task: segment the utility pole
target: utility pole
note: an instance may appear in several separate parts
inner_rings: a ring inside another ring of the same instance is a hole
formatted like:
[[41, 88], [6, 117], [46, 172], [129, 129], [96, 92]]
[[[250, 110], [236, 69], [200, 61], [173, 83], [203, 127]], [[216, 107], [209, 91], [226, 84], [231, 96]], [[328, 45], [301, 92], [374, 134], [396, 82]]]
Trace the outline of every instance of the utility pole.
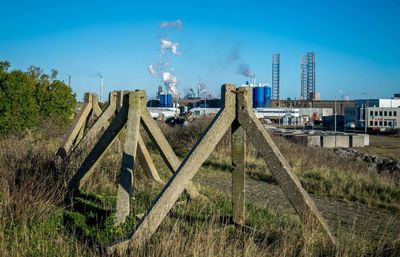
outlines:
[[337, 116], [336, 118], [337, 114], [336, 105], [336, 101], [337, 95], [335, 95], [334, 108], [334, 131], [336, 136], [336, 132], [337, 128], [336, 126], [337, 120]]
[[102, 102], [103, 94], [103, 88], [104, 90], [103, 81], [103, 77], [104, 76], [100, 75], [100, 91], [99, 98], [100, 102]]
[[362, 95], [366, 95], [367, 101], [366, 105], [364, 109], [364, 134], [367, 134], [368, 122], [368, 117], [367, 119], [369, 103], [368, 93], [362, 93]]
[[278, 110], [279, 115], [278, 113], [279, 118], [278, 123], [278, 127], [280, 127], [281, 117], [281, 108], [280, 110], [281, 106], [280, 98], [278, 98], [278, 108], [279, 112]]
[[[337, 104], [337, 94], [335, 94], [335, 102], [334, 106], [335, 110], [334, 121], [334, 130], [336, 136], [337, 128], [337, 106], [336, 108]], [[337, 92], [341, 93], [344, 91], [340, 90]]]

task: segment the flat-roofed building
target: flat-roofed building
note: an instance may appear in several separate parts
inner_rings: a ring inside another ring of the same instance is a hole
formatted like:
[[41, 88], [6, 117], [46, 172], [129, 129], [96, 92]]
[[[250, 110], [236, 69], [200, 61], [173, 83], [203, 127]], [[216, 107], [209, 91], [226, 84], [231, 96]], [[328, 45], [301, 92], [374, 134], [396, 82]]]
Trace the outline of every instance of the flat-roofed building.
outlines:
[[368, 107], [367, 110], [367, 127], [376, 130], [385, 131], [383, 130], [398, 129], [400, 126], [400, 107]]

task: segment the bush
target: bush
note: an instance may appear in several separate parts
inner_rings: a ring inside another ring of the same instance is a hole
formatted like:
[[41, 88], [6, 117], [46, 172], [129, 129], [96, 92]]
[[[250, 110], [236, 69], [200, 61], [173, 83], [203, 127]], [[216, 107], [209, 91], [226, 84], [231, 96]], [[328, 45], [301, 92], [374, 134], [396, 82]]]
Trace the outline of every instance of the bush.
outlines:
[[29, 128], [35, 125], [39, 117], [39, 108], [34, 97], [34, 84], [32, 80], [21, 71], [13, 71], [4, 75], [3, 75], [0, 81], [0, 133], [23, 129], [24, 128]]
[[40, 68], [33, 66], [29, 67], [28, 72], [23, 72], [19, 70], [8, 71], [10, 64], [7, 62], [0, 62], [0, 134], [8, 133], [24, 129], [33, 127], [37, 124], [39, 120], [50, 120], [62, 123], [69, 121], [73, 113], [76, 103], [75, 95], [70, 87], [61, 81], [57, 80], [57, 72], [53, 69], [50, 76], [44, 73]]

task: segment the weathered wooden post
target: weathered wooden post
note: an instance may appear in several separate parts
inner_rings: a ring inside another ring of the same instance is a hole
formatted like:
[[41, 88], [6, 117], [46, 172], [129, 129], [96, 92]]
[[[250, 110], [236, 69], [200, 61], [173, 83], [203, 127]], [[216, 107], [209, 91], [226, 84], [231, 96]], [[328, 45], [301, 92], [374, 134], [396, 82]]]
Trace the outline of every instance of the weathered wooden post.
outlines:
[[245, 222], [245, 175], [246, 153], [246, 135], [242, 127], [236, 121], [232, 125], [231, 145], [232, 167], [232, 192], [233, 214], [233, 220], [235, 223], [243, 225]]
[[115, 221], [115, 225], [119, 225], [125, 222], [126, 217], [130, 214], [130, 196], [132, 191], [133, 181], [133, 171], [135, 167], [137, 148], [140, 135], [139, 134], [141, 110], [141, 98], [145, 97], [144, 91], [136, 91], [129, 94], [129, 106], [128, 110], [126, 139], [124, 144], [124, 148], [118, 187], [117, 202]]

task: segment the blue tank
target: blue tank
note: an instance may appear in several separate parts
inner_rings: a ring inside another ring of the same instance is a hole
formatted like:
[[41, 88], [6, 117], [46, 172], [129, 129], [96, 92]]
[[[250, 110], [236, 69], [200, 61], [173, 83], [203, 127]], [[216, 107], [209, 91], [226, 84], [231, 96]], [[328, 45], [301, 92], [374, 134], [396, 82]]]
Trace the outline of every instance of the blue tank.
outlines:
[[261, 108], [265, 107], [265, 92], [264, 87], [253, 87], [253, 108]]
[[167, 95], [167, 104], [166, 102], [167, 106], [165, 107], [173, 107], [173, 100], [172, 95], [173, 94], [169, 93]]
[[271, 107], [272, 91], [272, 87], [268, 86], [266, 86], [265, 88], [264, 86], [265, 102], [266, 107]]
[[166, 107], [166, 100], [167, 102], [166, 95], [164, 93], [160, 93], [159, 98], [160, 96], [160, 107]]

